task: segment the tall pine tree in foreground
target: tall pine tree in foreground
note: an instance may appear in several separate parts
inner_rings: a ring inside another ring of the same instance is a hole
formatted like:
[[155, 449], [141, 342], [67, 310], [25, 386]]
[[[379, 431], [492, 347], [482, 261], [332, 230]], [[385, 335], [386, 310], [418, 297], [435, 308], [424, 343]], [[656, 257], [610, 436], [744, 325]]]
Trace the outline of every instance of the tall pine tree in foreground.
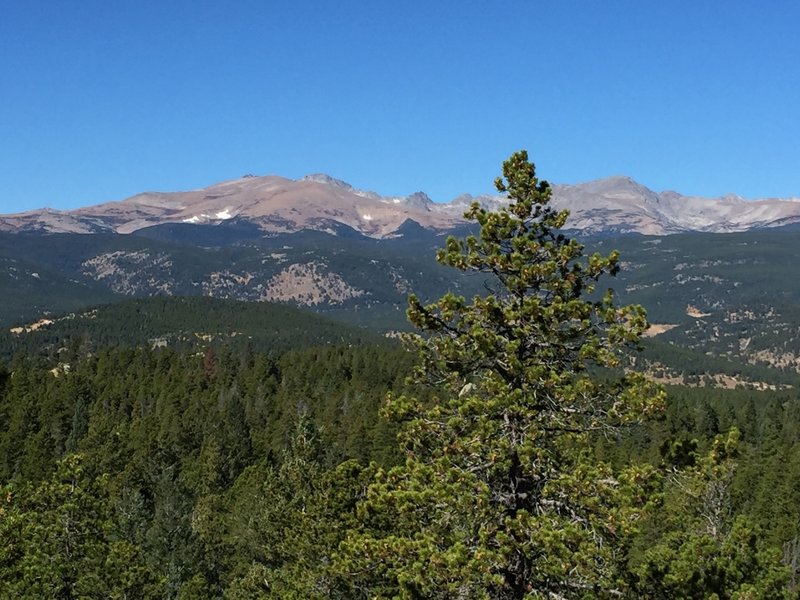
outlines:
[[641, 306], [616, 307], [611, 290], [601, 295], [594, 288], [600, 278], [618, 271], [618, 254], [584, 256], [582, 244], [560, 233], [568, 216], [550, 206], [551, 187], [538, 179], [525, 151], [512, 154], [495, 186], [509, 197], [509, 206], [492, 213], [474, 203], [466, 216], [481, 226], [479, 235], [449, 240], [437, 257], [442, 264], [487, 275], [489, 295], [468, 301], [451, 293], [425, 307], [412, 295], [408, 313], [411, 322], [423, 333], [407, 338], [422, 358], [414, 377], [418, 383], [434, 386], [438, 395], [428, 402], [409, 396], [390, 397], [385, 411], [404, 425], [400, 437], [406, 457], [404, 465], [379, 474], [359, 508], [363, 529], [344, 542], [337, 567], [349, 583], [351, 596], [369, 598], [613, 598], [626, 594], [625, 553], [655, 484], [652, 469], [637, 466], [618, 473], [593, 458], [588, 438], [599, 433], [609, 434], [660, 409], [664, 394], [640, 375], [610, 376], [620, 364], [621, 350], [637, 341], [648, 324]]

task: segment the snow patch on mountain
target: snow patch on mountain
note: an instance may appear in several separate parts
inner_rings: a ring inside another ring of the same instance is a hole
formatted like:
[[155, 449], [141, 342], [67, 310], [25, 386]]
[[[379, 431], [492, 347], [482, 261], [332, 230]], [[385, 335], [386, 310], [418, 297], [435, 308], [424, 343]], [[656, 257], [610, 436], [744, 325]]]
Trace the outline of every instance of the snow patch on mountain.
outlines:
[[[485, 210], [496, 210], [509, 202], [504, 196], [462, 194], [447, 203], [436, 203], [422, 191], [405, 196], [381, 196], [377, 193], [356, 189], [349, 183], [319, 172], [296, 180], [275, 176], [253, 176], [223, 182], [201, 189], [184, 192], [146, 192], [124, 200], [68, 211], [41, 210], [11, 215], [0, 215], [0, 231], [21, 232], [129, 233], [161, 223], [218, 223], [235, 218], [252, 223], [267, 233], [298, 231], [304, 229], [335, 230], [338, 223], [374, 238], [392, 236], [409, 219], [428, 229], [446, 231], [464, 223], [464, 214], [475, 201]], [[730, 232], [800, 223], [800, 202], [797, 198], [748, 200], [732, 194], [716, 199], [685, 196], [673, 191], [656, 192], [624, 175], [573, 185], [553, 185], [552, 207], [571, 211], [566, 227], [590, 233], [614, 233], [633, 232], [661, 235], [686, 231]]]

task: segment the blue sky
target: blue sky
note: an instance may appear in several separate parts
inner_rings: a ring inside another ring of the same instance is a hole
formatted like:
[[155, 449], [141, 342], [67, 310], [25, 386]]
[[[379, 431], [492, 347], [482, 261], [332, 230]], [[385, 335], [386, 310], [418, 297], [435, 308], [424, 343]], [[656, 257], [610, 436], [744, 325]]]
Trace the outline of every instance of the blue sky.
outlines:
[[0, 2], [0, 213], [46, 206], [65, 209], [125, 197], [141, 191], [190, 189], [251, 173], [293, 177], [321, 171], [383, 194], [407, 194], [421, 189], [440, 202], [464, 192], [489, 193], [502, 160], [518, 148], [528, 149], [540, 176], [554, 182], [573, 183], [623, 173], [654, 189], [710, 196], [734, 192], [749, 197], [800, 196], [800, 6], [797, 2], [624, 1], [346, 1], [83, 1]]

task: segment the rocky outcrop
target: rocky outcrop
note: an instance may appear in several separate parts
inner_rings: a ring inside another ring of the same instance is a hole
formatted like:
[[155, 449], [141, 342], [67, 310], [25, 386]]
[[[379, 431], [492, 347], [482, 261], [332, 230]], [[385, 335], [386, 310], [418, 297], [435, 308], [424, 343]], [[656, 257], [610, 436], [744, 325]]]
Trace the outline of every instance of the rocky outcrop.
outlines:
[[[504, 197], [462, 195], [447, 203], [435, 203], [422, 191], [403, 197], [384, 197], [374, 192], [359, 190], [347, 183], [324, 174], [315, 174], [296, 180], [273, 176], [249, 176], [186, 192], [147, 192], [124, 200], [68, 211], [43, 210], [0, 216], [0, 231], [25, 232], [130, 233], [150, 226], [167, 223], [216, 224], [231, 220], [251, 222], [266, 234], [313, 229], [335, 232], [334, 224], [344, 225], [370, 237], [383, 238], [391, 236], [409, 219], [428, 229], [447, 230], [463, 223], [463, 214], [474, 201], [489, 209], [495, 209], [505, 202]], [[627, 177], [612, 177], [576, 185], [556, 185], [553, 189], [553, 205], [570, 211], [569, 228], [589, 233], [637, 233], [659, 235], [689, 231], [730, 232], [800, 223], [800, 198], [748, 200], [732, 195], [714, 199], [686, 196], [670, 191], [657, 193]]]

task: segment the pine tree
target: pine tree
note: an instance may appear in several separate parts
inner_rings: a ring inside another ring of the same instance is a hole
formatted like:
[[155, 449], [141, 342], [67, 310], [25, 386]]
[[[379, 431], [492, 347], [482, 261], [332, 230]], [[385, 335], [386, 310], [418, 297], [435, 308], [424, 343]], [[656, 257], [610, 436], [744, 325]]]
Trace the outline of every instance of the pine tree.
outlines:
[[639, 578], [635, 585], [635, 597], [645, 599], [675, 598], [698, 599], [776, 600], [790, 597], [787, 588], [789, 570], [781, 565], [779, 549], [765, 544], [761, 528], [744, 514], [734, 514], [730, 498], [731, 488], [737, 464], [740, 442], [740, 432], [734, 427], [725, 435], [715, 437], [707, 456], [697, 457], [696, 464], [674, 473], [666, 480], [663, 507], [652, 515], [651, 529], [666, 529], [663, 535], [632, 560], [632, 572]]
[[325, 450], [320, 444], [318, 433], [308, 415], [299, 415], [292, 431], [288, 446], [277, 465], [266, 462], [247, 468], [226, 495], [204, 498], [195, 509], [193, 525], [223, 573], [226, 600], [285, 599], [319, 600], [340, 597], [335, 579], [329, 572], [331, 556], [347, 531], [355, 525], [354, 505], [359, 491], [366, 485], [374, 471], [363, 467], [353, 460], [346, 461], [331, 469], [324, 468]]
[[146, 564], [140, 548], [126, 541], [115, 539], [107, 492], [107, 477], [92, 478], [84, 470], [83, 457], [73, 454], [58, 463], [55, 473], [47, 480], [35, 486], [27, 483], [18, 490], [12, 487], [0, 488], [0, 597], [24, 600], [46, 598], [62, 600], [139, 598], [144, 600], [164, 597], [164, 586], [159, 577]]
[[406, 339], [421, 357], [414, 382], [434, 386], [437, 396], [431, 401], [407, 396], [389, 397], [385, 412], [404, 424], [400, 437], [406, 457], [404, 465], [379, 474], [359, 509], [364, 531], [352, 534], [342, 547], [338, 568], [348, 579], [353, 597], [388, 598], [615, 598], [624, 592], [624, 553], [649, 496], [652, 470], [644, 467], [617, 472], [593, 458], [589, 435], [609, 434], [661, 408], [664, 393], [637, 374], [619, 376], [621, 350], [636, 342], [648, 324], [641, 306], [617, 307], [611, 290], [600, 296], [594, 287], [600, 278], [618, 271], [618, 254], [584, 256], [582, 244], [561, 233], [569, 213], [552, 208], [550, 184], [537, 178], [524, 150], [507, 160], [495, 187], [508, 195], [509, 205], [493, 213], [474, 203], [466, 216], [480, 225], [480, 234], [463, 239], [449, 238], [437, 257], [442, 264], [488, 276], [488, 295], [467, 300], [450, 293], [426, 307], [413, 295], [409, 301], [408, 319], [423, 333]]

